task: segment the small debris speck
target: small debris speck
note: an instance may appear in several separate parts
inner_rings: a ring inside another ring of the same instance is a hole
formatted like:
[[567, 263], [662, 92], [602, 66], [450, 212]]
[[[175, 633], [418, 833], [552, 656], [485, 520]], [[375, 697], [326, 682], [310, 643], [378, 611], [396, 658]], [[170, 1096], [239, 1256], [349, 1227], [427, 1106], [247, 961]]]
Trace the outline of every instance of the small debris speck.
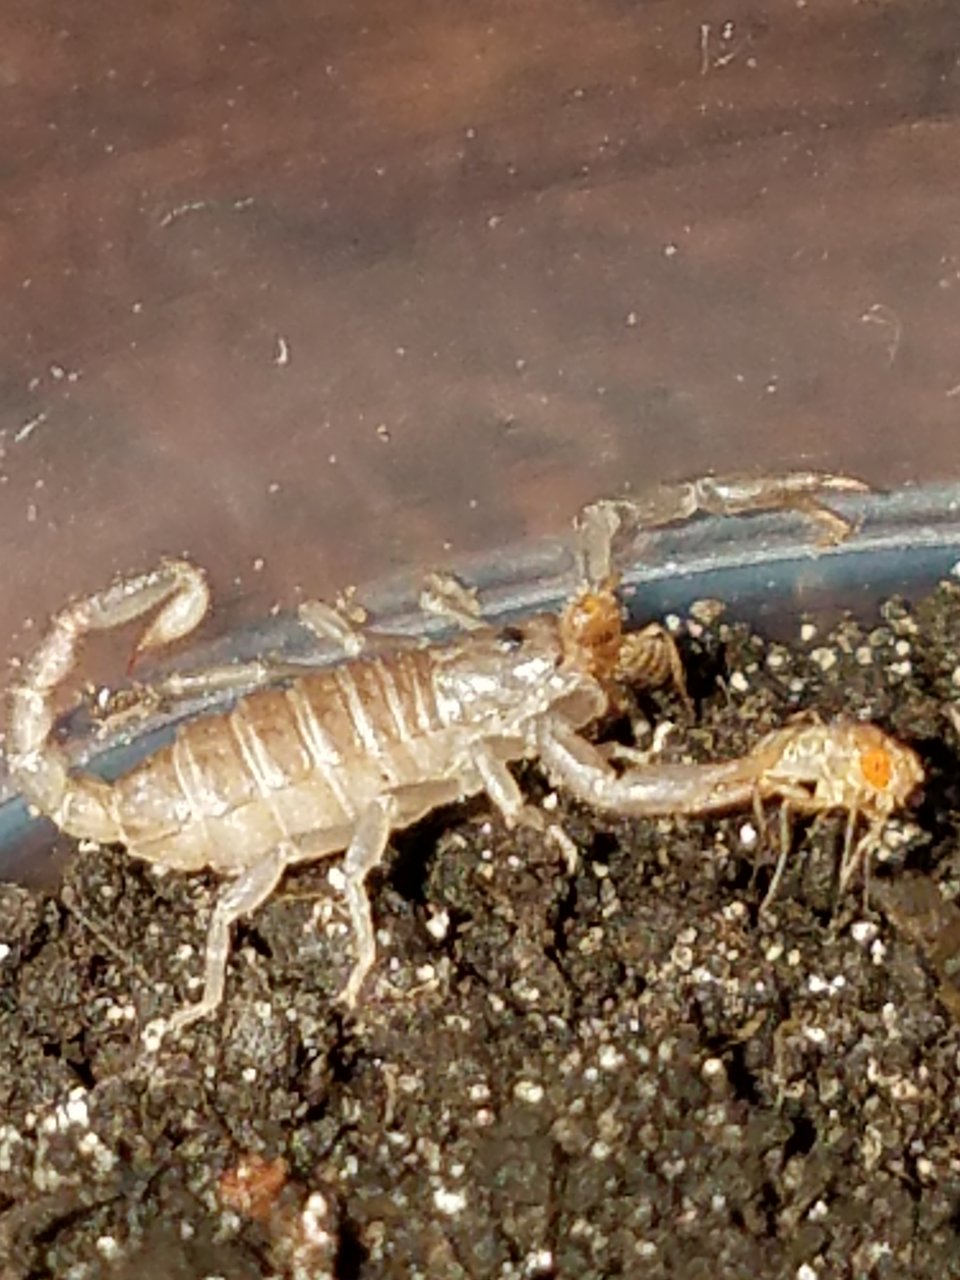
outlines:
[[464, 1191], [453, 1191], [441, 1187], [434, 1190], [434, 1203], [439, 1211], [448, 1216], [455, 1216], [463, 1212], [467, 1207], [468, 1199]]
[[598, 1056], [598, 1061], [601, 1068], [605, 1070], [615, 1070], [622, 1066], [624, 1062], [624, 1055], [612, 1045], [604, 1045], [601, 1049]]
[[442, 941], [448, 934], [450, 925], [450, 916], [448, 911], [444, 909], [438, 911], [430, 917], [426, 925], [427, 932], [438, 941]]
[[836, 651], [833, 649], [825, 647], [819, 647], [812, 650], [810, 654], [810, 658], [824, 673], [836, 666], [838, 659]]
[[513, 1092], [516, 1099], [531, 1105], [538, 1105], [544, 1098], [544, 1089], [539, 1083], [528, 1080], [520, 1080], [515, 1084]]
[[863, 920], [858, 920], [853, 922], [850, 929], [851, 934], [855, 941], [861, 945], [865, 945], [873, 940], [877, 934], [877, 925], [871, 921]]
[[96, 1244], [97, 1250], [106, 1261], [115, 1261], [120, 1255], [120, 1246], [114, 1237], [109, 1235], [103, 1235], [97, 1238]]

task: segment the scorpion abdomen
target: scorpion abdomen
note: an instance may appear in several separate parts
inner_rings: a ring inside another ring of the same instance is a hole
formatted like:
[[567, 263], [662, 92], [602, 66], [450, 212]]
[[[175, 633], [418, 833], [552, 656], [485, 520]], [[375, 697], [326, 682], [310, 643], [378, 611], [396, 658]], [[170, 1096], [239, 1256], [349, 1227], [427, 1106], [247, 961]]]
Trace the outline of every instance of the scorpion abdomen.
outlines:
[[232, 874], [254, 863], [279, 842], [329, 830], [331, 850], [341, 847], [358, 815], [378, 794], [421, 782], [436, 757], [449, 757], [457, 736], [456, 727], [445, 724], [436, 701], [433, 654], [423, 649], [366, 659], [295, 679], [284, 687], [261, 690], [242, 699], [229, 714], [198, 719], [181, 727], [174, 742], [114, 783], [113, 811], [124, 842], [135, 855], [184, 870], [209, 866]]

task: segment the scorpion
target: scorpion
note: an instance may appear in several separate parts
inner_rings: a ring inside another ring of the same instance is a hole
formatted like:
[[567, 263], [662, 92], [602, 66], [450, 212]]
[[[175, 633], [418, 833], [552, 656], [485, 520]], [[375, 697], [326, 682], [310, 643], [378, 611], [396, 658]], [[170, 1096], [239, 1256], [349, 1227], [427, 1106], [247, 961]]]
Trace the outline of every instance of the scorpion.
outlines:
[[[245, 687], [230, 711], [186, 721], [171, 742], [112, 783], [71, 767], [55, 732], [54, 693], [76, 667], [83, 638], [155, 614], [138, 640], [136, 654], [165, 647], [195, 630], [211, 599], [204, 571], [189, 561], [171, 559], [62, 608], [9, 693], [8, 757], [10, 773], [30, 806], [74, 838], [124, 846], [130, 854], [166, 869], [192, 873], [207, 868], [230, 881], [216, 898], [207, 931], [202, 995], [173, 1012], [164, 1029], [175, 1032], [216, 1011], [223, 1000], [232, 924], [264, 903], [293, 865], [342, 853], [342, 885], [354, 948], [353, 966], [338, 998], [352, 1009], [377, 956], [367, 878], [383, 859], [392, 831], [415, 823], [436, 808], [485, 792], [508, 826], [542, 826], [542, 812], [527, 805], [509, 764], [538, 758], [552, 784], [596, 809], [626, 816], [715, 814], [776, 799], [805, 814], [846, 809], [849, 821], [842, 875], [845, 882], [890, 815], [905, 803], [924, 775], [914, 752], [867, 723], [791, 724], [770, 733], [741, 758], [705, 764], [653, 764], [621, 770], [582, 734], [614, 709], [622, 681], [683, 678], [671, 637], [658, 624], [626, 635], [611, 565], [613, 539], [628, 522], [642, 529], [687, 519], [698, 512], [725, 515], [787, 508], [800, 509], [817, 521], [826, 542], [839, 542], [852, 526], [819, 500], [822, 493], [863, 491], [867, 486], [849, 477], [810, 471], [760, 478], [712, 477], [657, 489], [644, 499], [602, 501], [585, 508], [578, 522], [578, 556], [585, 583], [560, 613], [539, 613], [515, 625], [487, 626], [471, 593], [442, 578], [432, 602], [468, 630], [437, 641], [372, 652], [348, 621], [331, 609], [314, 610], [313, 625], [344, 642], [343, 661], [295, 676], [267, 661], [196, 672], [169, 689]], [[862, 817], [870, 824], [867, 836], [854, 846], [853, 831]]]

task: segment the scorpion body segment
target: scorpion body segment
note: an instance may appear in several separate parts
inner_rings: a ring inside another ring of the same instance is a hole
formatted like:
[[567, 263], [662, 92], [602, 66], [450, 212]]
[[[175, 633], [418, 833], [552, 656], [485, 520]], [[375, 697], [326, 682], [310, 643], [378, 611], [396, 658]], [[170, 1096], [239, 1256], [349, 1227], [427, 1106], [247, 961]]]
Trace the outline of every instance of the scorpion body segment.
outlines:
[[580, 733], [614, 706], [620, 681], [671, 676], [682, 692], [682, 672], [672, 639], [658, 626], [624, 637], [611, 562], [611, 543], [624, 522], [642, 525], [686, 518], [697, 508], [722, 513], [800, 506], [836, 537], [851, 526], [816, 501], [818, 491], [863, 489], [856, 480], [803, 472], [752, 483], [720, 480], [659, 492], [653, 504], [614, 502], [587, 507], [581, 522], [584, 587], [560, 614], [540, 614], [512, 627], [486, 626], [470, 594], [438, 576], [427, 595], [467, 630], [441, 643], [371, 652], [347, 618], [324, 606], [312, 610], [313, 625], [342, 644], [346, 659], [334, 668], [297, 673], [268, 661], [195, 673], [169, 683], [168, 689], [209, 690], [256, 685], [227, 714], [206, 716], [181, 726], [173, 742], [111, 784], [72, 769], [54, 734], [54, 693], [75, 667], [84, 635], [117, 627], [156, 612], [137, 649], [155, 649], [187, 635], [204, 616], [210, 599], [203, 571], [185, 561], [170, 561], [63, 609], [10, 692], [9, 767], [26, 800], [73, 836], [124, 845], [130, 853], [164, 867], [186, 871], [211, 868], [231, 881], [216, 900], [208, 930], [203, 998], [175, 1013], [169, 1027], [182, 1027], [217, 1009], [223, 996], [231, 923], [266, 901], [289, 866], [343, 851], [343, 887], [357, 955], [341, 998], [352, 1006], [377, 954], [365, 878], [381, 861], [392, 830], [409, 825], [437, 806], [485, 792], [509, 825], [543, 822], [540, 812], [528, 808], [508, 764], [539, 756], [553, 781], [594, 806], [626, 814], [704, 814], [778, 797], [808, 812], [838, 806], [878, 824], [903, 801], [921, 771], [911, 752], [881, 734], [860, 750], [870, 726], [790, 726], [767, 737], [742, 759], [707, 765], [649, 765], [619, 773]]

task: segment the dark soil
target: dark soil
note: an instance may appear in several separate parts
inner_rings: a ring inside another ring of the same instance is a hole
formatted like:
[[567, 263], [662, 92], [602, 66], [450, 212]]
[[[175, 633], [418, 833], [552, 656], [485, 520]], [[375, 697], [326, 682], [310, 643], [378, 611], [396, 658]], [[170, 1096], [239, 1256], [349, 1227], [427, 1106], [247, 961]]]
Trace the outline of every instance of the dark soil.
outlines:
[[[830, 633], [803, 630], [794, 646], [771, 645], [734, 623], [683, 626], [682, 642], [698, 710], [693, 724], [670, 693], [640, 707], [653, 725], [672, 720], [662, 757], [708, 759], [738, 753], [800, 709], [870, 718], [918, 749], [929, 772], [923, 802], [890, 825], [867, 906], [857, 891], [834, 909], [834, 880], [843, 816], [795, 826], [796, 849], [771, 912], [757, 912], [776, 852], [776, 816], [764, 841], [750, 813], [716, 821], [603, 821], [560, 797], [549, 802], [580, 850], [579, 870], [569, 876], [554, 846], [529, 832], [511, 837], [485, 802], [437, 817], [401, 838], [373, 889], [381, 956], [356, 1017], [345, 1017], [332, 1002], [349, 968], [350, 950], [326, 863], [302, 870], [238, 933], [223, 1013], [149, 1054], [139, 1035], [148, 1021], [193, 995], [213, 881], [158, 875], [116, 850], [77, 855], [57, 897], [6, 887], [0, 895], [0, 1271], [3, 1279], [324, 1277], [650, 1277], [816, 1280], [831, 1277], [960, 1277], [960, 1000], [951, 975], [960, 947], [957, 737], [944, 709], [960, 692], [960, 590], [946, 585], [914, 611], [893, 602], [871, 628], [846, 622]], [[550, 794], [532, 766], [522, 779], [535, 801]]]

